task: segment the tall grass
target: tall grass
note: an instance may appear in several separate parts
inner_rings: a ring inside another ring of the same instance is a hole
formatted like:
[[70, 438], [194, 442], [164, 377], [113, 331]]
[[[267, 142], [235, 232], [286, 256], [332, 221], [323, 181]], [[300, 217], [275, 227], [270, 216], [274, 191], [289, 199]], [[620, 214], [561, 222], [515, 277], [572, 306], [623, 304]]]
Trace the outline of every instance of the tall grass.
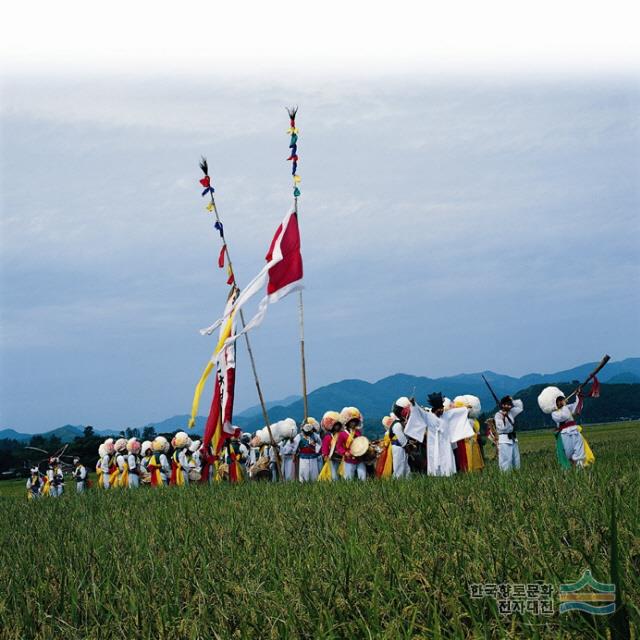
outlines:
[[470, 583], [524, 583], [542, 581], [555, 585], [576, 580], [587, 567], [602, 581], [609, 582], [612, 557], [610, 496], [614, 488], [621, 492], [616, 508], [618, 566], [631, 627], [636, 636], [640, 618], [640, 492], [636, 458], [640, 452], [634, 429], [594, 442], [598, 463], [589, 473], [561, 473], [551, 451], [525, 454], [521, 473], [504, 476], [492, 465], [481, 475], [361, 483], [263, 484], [92, 493], [30, 503], [14, 499], [1, 499], [0, 548], [0, 638], [101, 638], [435, 638], [608, 638], [608, 619], [572, 613], [547, 617], [528, 614], [501, 616], [494, 600], [470, 598]]

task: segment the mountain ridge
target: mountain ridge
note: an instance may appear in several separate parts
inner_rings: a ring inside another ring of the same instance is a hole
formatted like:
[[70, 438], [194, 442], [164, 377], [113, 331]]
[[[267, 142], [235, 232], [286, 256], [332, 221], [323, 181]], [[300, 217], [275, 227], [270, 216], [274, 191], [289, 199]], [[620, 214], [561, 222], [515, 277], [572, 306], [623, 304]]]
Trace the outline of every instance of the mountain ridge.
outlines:
[[[401, 395], [414, 395], [419, 403], [426, 403], [427, 393], [439, 391], [452, 398], [457, 395], [472, 394], [480, 397], [484, 411], [489, 411], [495, 404], [481, 377], [485, 375], [499, 397], [517, 392], [538, 384], [548, 384], [560, 381], [567, 383], [577, 380], [583, 381], [598, 363], [592, 362], [554, 373], [530, 373], [518, 378], [489, 370], [476, 373], [465, 373], [437, 378], [400, 373], [390, 375], [373, 382], [350, 378], [330, 383], [315, 390], [308, 395], [309, 414], [320, 420], [324, 411], [331, 409], [340, 410], [344, 406], [358, 406], [366, 418], [378, 420], [390, 411], [392, 402]], [[608, 363], [599, 376], [601, 382], [630, 383], [640, 381], [640, 358], [634, 357]], [[183, 429], [199, 436], [203, 433], [206, 417], [198, 416], [194, 430], [187, 429], [188, 415], [178, 414], [162, 421], [152, 422], [138, 427], [140, 434], [145, 426], [153, 426], [157, 433], [170, 432]], [[270, 421], [274, 422], [289, 416], [301, 421], [304, 411], [303, 402], [300, 397], [290, 404], [277, 404], [289, 400], [292, 396], [267, 403]], [[76, 429], [76, 435], [82, 435], [82, 426], [67, 425], [39, 434], [23, 434], [13, 429], [0, 429], [0, 439], [8, 438], [25, 441], [36, 435], [68, 437], [62, 430]], [[235, 423], [244, 430], [252, 430], [264, 426], [261, 412], [258, 404], [235, 415]], [[119, 434], [119, 429], [95, 429], [97, 435]]]

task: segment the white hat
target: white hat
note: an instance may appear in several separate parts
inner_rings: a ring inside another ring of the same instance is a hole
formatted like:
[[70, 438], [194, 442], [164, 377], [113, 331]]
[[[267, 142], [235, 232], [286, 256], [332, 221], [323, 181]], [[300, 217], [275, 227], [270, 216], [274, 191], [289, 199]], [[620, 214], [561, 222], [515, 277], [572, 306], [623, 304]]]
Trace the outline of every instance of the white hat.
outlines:
[[470, 407], [469, 412], [469, 417], [474, 418], [478, 418], [481, 413], [481, 403], [479, 398], [473, 395], [461, 395], [454, 398], [454, 405]]
[[141, 447], [140, 443], [137, 438], [133, 437], [128, 440], [126, 445], [128, 453], [137, 453], [139, 452]]
[[105, 448], [105, 453], [108, 454], [112, 454], [114, 451], [114, 442], [113, 438], [107, 438], [104, 442], [103, 444]]
[[127, 440], [123, 438], [120, 438], [115, 441], [114, 445], [114, 449], [118, 452], [123, 452], [127, 447]]
[[167, 439], [163, 436], [157, 436], [152, 443], [152, 447], [154, 452], [159, 452], [166, 451], [169, 445]]
[[100, 458], [104, 457], [107, 453], [106, 447], [104, 443], [103, 443], [99, 445], [98, 450], [98, 454]]
[[144, 456], [146, 452], [150, 449], [152, 449], [152, 442], [148, 440], [147, 440], [143, 442], [141, 446], [140, 453]]
[[565, 395], [558, 387], [550, 386], [542, 390], [537, 399], [540, 409], [546, 414], [550, 414], [558, 409], [556, 401], [560, 397], [565, 397]]
[[177, 432], [172, 440], [172, 445], [176, 448], [181, 448], [188, 447], [190, 439], [187, 433], [183, 431]]
[[351, 420], [357, 420], [361, 423], [363, 422], [363, 418], [362, 414], [358, 408], [354, 407], [344, 407], [340, 413], [341, 421], [344, 426]]

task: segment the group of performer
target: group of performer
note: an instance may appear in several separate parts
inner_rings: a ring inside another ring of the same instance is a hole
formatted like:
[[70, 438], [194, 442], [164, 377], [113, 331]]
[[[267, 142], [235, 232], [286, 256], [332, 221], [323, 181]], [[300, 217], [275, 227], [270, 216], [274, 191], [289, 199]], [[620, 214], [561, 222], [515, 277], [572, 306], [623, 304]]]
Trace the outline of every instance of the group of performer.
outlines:
[[[475, 395], [461, 395], [451, 401], [439, 392], [428, 395], [428, 407], [420, 406], [413, 398], [401, 397], [394, 402], [391, 413], [382, 419], [385, 432], [383, 438], [371, 442], [363, 433], [364, 417], [356, 407], [344, 407], [341, 412], [327, 411], [319, 422], [310, 417], [298, 427], [293, 419], [285, 419], [250, 434], [236, 428], [225, 436], [220, 446], [191, 439], [185, 431], [176, 432], [170, 443], [164, 436], [142, 442], [135, 438], [106, 439], [99, 447], [96, 467], [97, 487], [101, 489], [127, 488], [134, 489], [146, 484], [153, 487], [222, 481], [262, 480], [311, 481], [364, 480], [370, 477], [406, 477], [413, 473], [443, 476], [482, 470], [485, 465], [484, 444], [487, 438], [496, 447], [499, 469], [505, 472], [520, 468], [520, 455], [516, 424], [517, 417], [524, 409], [522, 400], [504, 396], [495, 415], [480, 426], [481, 403]], [[562, 467], [583, 467], [594, 462], [594, 457], [575, 419], [582, 406], [581, 388], [572, 404], [557, 387], [546, 387], [538, 398], [539, 407], [556, 423], [557, 455]], [[27, 487], [29, 497], [62, 495], [64, 488], [63, 465], [58, 457], [50, 457], [46, 473], [41, 473], [38, 466], [32, 468]], [[87, 468], [75, 457], [71, 474], [78, 494], [89, 487]]]

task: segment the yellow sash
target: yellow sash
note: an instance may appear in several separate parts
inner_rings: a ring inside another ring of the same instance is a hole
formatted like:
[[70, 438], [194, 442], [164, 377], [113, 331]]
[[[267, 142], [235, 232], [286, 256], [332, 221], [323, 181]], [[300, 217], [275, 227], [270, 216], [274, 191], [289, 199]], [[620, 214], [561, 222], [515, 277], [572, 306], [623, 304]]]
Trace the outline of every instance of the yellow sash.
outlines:
[[577, 426], [583, 440], [584, 447], [585, 453], [585, 460], [584, 465], [585, 467], [595, 463], [595, 456], [592, 451], [588, 442], [582, 433], [582, 426]]
[[392, 477], [393, 473], [393, 454], [392, 456], [390, 429], [385, 434], [383, 441], [383, 445], [386, 449], [386, 455], [385, 462], [382, 473], [381, 478], [388, 478]]

